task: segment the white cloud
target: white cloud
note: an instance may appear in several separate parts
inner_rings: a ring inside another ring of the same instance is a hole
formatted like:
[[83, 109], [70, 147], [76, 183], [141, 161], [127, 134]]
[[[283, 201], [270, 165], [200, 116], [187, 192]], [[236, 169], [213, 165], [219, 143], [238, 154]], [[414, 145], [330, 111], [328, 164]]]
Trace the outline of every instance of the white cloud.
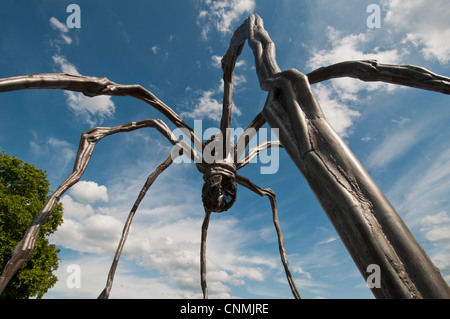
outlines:
[[[448, 191], [450, 188], [450, 152], [447, 147], [447, 151], [437, 153], [431, 153], [418, 164], [411, 167], [393, 186], [387, 197], [393, 202], [399, 213], [414, 233], [422, 235], [428, 241], [433, 245], [426, 250], [429, 256], [440, 270], [447, 282], [450, 282], [450, 218], [447, 213], [449, 208], [448, 201]], [[427, 150], [423, 150], [424, 155]]]
[[[353, 60], [377, 60], [382, 63], [391, 64], [398, 64], [401, 60], [401, 55], [397, 49], [387, 50], [381, 50], [374, 42], [370, 34], [365, 33], [355, 34], [344, 34], [329, 25], [327, 35], [331, 48], [320, 50], [313, 48], [311, 58], [307, 61], [307, 65], [311, 70], [341, 62]], [[389, 84], [380, 82], [372, 83], [366, 83], [356, 79], [350, 78], [335, 79], [330, 81], [332, 87], [339, 95], [339, 99], [343, 101], [358, 101], [357, 94], [363, 90], [373, 91], [383, 89], [389, 91], [395, 90], [396, 86]], [[370, 52], [362, 48], [367, 46], [371, 48]]]
[[57, 18], [53, 17], [52, 16], [49, 20], [52, 27], [53, 28], [63, 33], [67, 33], [68, 31], [68, 29], [66, 25], [60, 22]]
[[78, 201], [83, 203], [87, 203], [91, 204], [100, 201], [107, 202], [108, 200], [107, 188], [103, 185], [99, 186], [97, 183], [90, 181], [80, 181], [74, 185], [70, 190], [70, 194]]
[[222, 58], [221, 56], [214, 55], [211, 57], [212, 61], [212, 65], [217, 68], [221, 68], [221, 64]]
[[[200, 229], [204, 215], [200, 197], [202, 180], [190, 180], [189, 188], [181, 182], [194, 167], [180, 166], [175, 165], [159, 177], [142, 202], [135, 216], [117, 273], [111, 297], [125, 296], [126, 292], [136, 289], [142, 293], [132, 293], [135, 298], [201, 298], [199, 269]], [[141, 172], [148, 172], [149, 163], [146, 161], [117, 172], [117, 176], [110, 181], [112, 187], [108, 187], [109, 202], [84, 203], [71, 192], [62, 198], [64, 208], [64, 222], [51, 237], [51, 241], [61, 247], [72, 250], [81, 254], [78, 258], [71, 257], [66, 261], [80, 265], [82, 272], [82, 290], [87, 289], [83, 286], [83, 282], [97, 294], [102, 290], [127, 216], [146, 177]], [[237, 218], [229, 215], [213, 214], [208, 232], [207, 261], [207, 277], [210, 296], [214, 298], [233, 298], [232, 287], [270, 279], [269, 273], [280, 267], [279, 256], [256, 255], [246, 248], [257, 240], [255, 235], [248, 232]], [[73, 295], [79, 292], [66, 288], [63, 281], [56, 286], [54, 295]], [[153, 285], [154, 289], [163, 289], [156, 293], [144, 285]], [[86, 256], [91, 256], [93, 261], [89, 262]], [[277, 246], [274, 242], [274, 252]]]
[[391, 120], [392, 122], [397, 124], [400, 128], [403, 128], [405, 124], [409, 123], [411, 120], [408, 118], [404, 118], [406, 117], [401, 116], [399, 120], [394, 120], [396, 119]]
[[[140, 272], [148, 272], [148, 276], [136, 277], [128, 285], [140, 286], [143, 281], [151, 280], [150, 275], [151, 271], [157, 271], [156, 282], [168, 284], [167, 290], [174, 294], [178, 292], [185, 298], [197, 298], [201, 296], [199, 268], [200, 226], [202, 222], [201, 216], [191, 217], [187, 216], [179, 218], [178, 211], [173, 218], [162, 218], [162, 222], [158, 220], [165, 216], [155, 215], [141, 210], [139, 221], [132, 226], [122, 259], [133, 262], [136, 266], [142, 267]], [[212, 224], [208, 236], [207, 267], [208, 271], [207, 276], [209, 291], [212, 298], [230, 298], [231, 286], [237, 286], [245, 284], [246, 280], [261, 281], [265, 279], [263, 266], [267, 263], [267, 258], [260, 259], [260, 263], [254, 260], [247, 260], [240, 245], [244, 241], [250, 239], [240, 227], [237, 220], [218, 225], [218, 221]], [[121, 233], [124, 222], [115, 217], [102, 214], [92, 214], [84, 216], [80, 215], [65, 217], [64, 223], [52, 237], [52, 241], [61, 246], [83, 253], [93, 253], [98, 257], [108, 255], [112, 258]], [[122, 290], [121, 286], [116, 281], [113, 290]], [[103, 269], [103, 279], [107, 276], [109, 267]], [[119, 266], [118, 271], [126, 271], [122, 262]], [[184, 207], [173, 207], [169, 213]], [[152, 295], [141, 294], [140, 298], [147, 298]], [[64, 203], [70, 203], [70, 199], [65, 196]], [[82, 266], [82, 261], [73, 261]], [[158, 222], [152, 224], [153, 219]], [[95, 268], [99, 265], [90, 265]]]
[[[182, 112], [180, 115], [183, 117], [191, 118], [197, 120], [206, 119], [210, 119], [216, 121], [220, 121], [222, 114], [222, 100], [220, 103], [218, 99], [222, 99], [223, 87], [223, 81], [222, 79], [216, 89], [201, 91], [196, 92], [197, 97], [193, 104], [193, 110], [186, 112]], [[241, 84], [246, 82], [246, 78], [243, 76], [235, 75], [234, 84], [237, 88]], [[239, 108], [234, 104], [232, 110], [233, 114], [239, 116], [242, 114]]]
[[[434, 158], [432, 162], [424, 158], [420, 163], [413, 166], [393, 185], [392, 190], [386, 195], [394, 205], [400, 215], [422, 245], [427, 244], [427, 253], [439, 269], [449, 283], [450, 281], [450, 218], [447, 212], [450, 207], [448, 204], [448, 191], [450, 188], [450, 151], [448, 150], [438, 154], [429, 154], [430, 158]], [[433, 245], [430, 248], [429, 242]]]
[[[110, 96], [104, 96], [88, 97], [79, 92], [65, 91], [64, 92], [66, 96], [68, 105], [70, 108], [76, 115], [81, 117], [83, 121], [93, 126], [101, 122], [106, 118], [112, 117], [115, 111], [115, 105]], [[71, 74], [80, 75], [76, 67], [68, 61], [64, 56], [54, 55], [53, 60], [57, 68], [61, 70], [62, 72]]]
[[318, 242], [318, 246], [320, 244], [327, 244], [335, 241], [338, 239], [334, 236], [329, 238], [323, 240], [323, 241]]
[[[83, 121], [91, 125], [95, 125], [102, 122], [106, 118], [111, 117], [114, 113], [115, 109], [115, 105], [112, 101], [110, 96], [100, 96], [91, 98], [83, 95], [82, 93], [69, 91], [65, 91], [68, 105], [70, 108], [76, 115], [81, 117]], [[55, 54], [52, 58], [56, 68], [62, 72], [75, 75], [81, 75], [75, 66], [67, 60], [63, 55]], [[50, 24], [53, 29], [60, 31], [60, 34], [66, 44], [71, 44], [72, 40], [68, 35], [69, 30], [67, 26], [54, 17], [50, 17]], [[55, 41], [57, 52], [61, 51], [60, 42]]]
[[[87, 298], [96, 299], [105, 286], [108, 272], [112, 260], [112, 256], [108, 256], [95, 254], [83, 254], [74, 258], [69, 256], [61, 261], [59, 268], [55, 273], [59, 280], [53, 288], [51, 288], [44, 298], [53, 298], [62, 299], [79, 298], [83, 299]], [[113, 288], [110, 295], [111, 299], [134, 299], [145, 298], [154, 299], [163, 298], [176, 299], [192, 297], [198, 297], [198, 295], [194, 296], [188, 296], [170, 286], [170, 284], [158, 278], [143, 278], [135, 275], [126, 268], [129, 264], [126, 260], [122, 260], [115, 275]], [[81, 277], [80, 280], [81, 287], [74, 289], [68, 289], [66, 283], [69, 280], [72, 273], [67, 270], [67, 266], [71, 264], [76, 264], [80, 266]]]
[[[60, 246], [83, 253], [107, 254], [112, 255], [116, 248], [123, 226], [123, 222], [112, 216], [100, 214], [87, 214], [83, 217], [83, 212], [80, 211], [71, 216], [64, 216], [64, 222], [51, 238], [52, 242]], [[65, 203], [69, 202], [66, 198]]]
[[[307, 63], [307, 66], [313, 69], [345, 61], [354, 60], [377, 60], [382, 63], [389, 63], [394, 64], [399, 62], [401, 55], [396, 49], [387, 50], [383, 50], [372, 42], [371, 34], [366, 33], [354, 34], [347, 34], [347, 35], [331, 26], [328, 26], [327, 34], [331, 47], [330, 49], [321, 49], [323, 50], [313, 49], [312, 56]], [[362, 48], [368, 45], [373, 49], [369, 52], [368, 52]]]
[[151, 51], [154, 53], [152, 54], [157, 54], [160, 49], [159, 46], [155, 45], [153, 47], [152, 45]]
[[202, 27], [202, 37], [206, 40], [209, 32], [213, 28], [215, 29], [223, 35], [232, 32], [232, 28], [235, 27], [235, 23], [242, 19], [244, 14], [250, 14], [255, 8], [255, 0], [220, 0], [216, 1], [208, 0], [204, 0], [204, 4], [205, 10], [201, 10], [199, 13], [197, 24]]
[[67, 217], [74, 218], [79, 218], [84, 217], [88, 215], [93, 215], [94, 211], [93, 207], [89, 204], [83, 204], [76, 201], [72, 199], [69, 195], [65, 195], [60, 200], [63, 205], [64, 215], [64, 219], [69, 218]]
[[450, 218], [447, 213], [448, 212], [443, 211], [435, 215], [430, 215], [423, 218], [422, 217], [421, 223], [426, 226], [439, 225], [445, 223], [450, 223]]
[[64, 43], [68, 45], [70, 45], [72, 42], [72, 38], [68, 36], [69, 29], [68, 29], [66, 25], [61, 22], [56, 18], [55, 17], [51, 17], [49, 20], [52, 28], [60, 32], [60, 35], [63, 40]]
[[411, 43], [422, 52], [425, 58], [430, 59], [435, 59], [444, 64], [450, 61], [450, 44], [447, 40], [450, 36], [450, 27], [449, 23], [450, 12], [450, 8], [447, 0], [437, 0], [433, 1], [419, 0], [402, 1], [398, 0], [388, 0], [384, 2], [385, 6], [388, 11], [385, 19], [385, 23], [395, 28], [397, 32], [403, 32], [405, 35], [403, 39], [404, 43]]
[[[383, 90], [390, 92], [394, 90], [396, 86], [390, 84], [378, 82], [376, 83], [366, 83], [356, 79], [350, 78], [332, 79], [326, 83], [321, 83], [313, 85], [313, 90], [328, 120], [333, 127], [341, 136], [345, 137], [349, 135], [353, 122], [360, 116], [359, 112], [352, 110], [349, 104], [354, 103], [359, 101], [358, 94], [364, 90], [368, 91]], [[401, 55], [397, 50], [382, 50], [376, 46], [369, 52], [362, 49], [365, 46], [370, 45], [372, 40], [370, 34], [365, 33], [355, 34], [344, 34], [329, 25], [327, 35], [331, 47], [328, 49], [313, 49], [311, 57], [306, 64], [311, 70], [341, 62], [351, 60], [369, 60], [374, 59], [384, 63], [398, 63]]]
[[433, 242], [444, 240], [450, 241], [450, 225], [446, 225], [444, 226], [439, 226], [430, 228], [432, 229], [429, 229], [425, 228], [421, 230], [425, 232], [425, 238]]
[[106, 96], [86, 97], [81, 93], [69, 91], [65, 91], [65, 93], [69, 107], [73, 110], [76, 115], [81, 117], [83, 121], [93, 126], [97, 124], [102, 122], [106, 118], [111, 118], [115, 111], [115, 105], [110, 96]]
[[202, 91], [201, 95], [195, 104], [195, 109], [191, 112], [185, 112], [181, 113], [181, 116], [196, 119], [202, 119], [207, 118], [211, 119], [215, 121], [219, 121], [222, 113], [222, 104], [217, 101], [218, 100], [212, 97], [216, 93], [213, 91]]
[[67, 61], [67, 59], [63, 56], [55, 55], [51, 58], [53, 58], [53, 62], [60, 68], [62, 72], [75, 75], [80, 75], [80, 74], [74, 65]]
[[420, 230], [426, 239], [433, 243], [435, 248], [432, 252], [431, 258], [439, 269], [448, 283], [450, 283], [450, 218], [445, 210], [435, 215], [428, 215], [421, 219], [422, 228]]
[[340, 136], [345, 137], [349, 135], [349, 130], [353, 123], [354, 119], [360, 116], [360, 113], [351, 109], [338, 98], [332, 98], [336, 95], [327, 85], [320, 83], [312, 87], [313, 91], [329, 123]]
[[[211, 57], [212, 61], [211, 65], [217, 68], [221, 68], [221, 64], [222, 58], [221, 56], [214, 55]], [[246, 61], [241, 59], [237, 61], [235, 67], [236, 69], [241, 67], [245, 68], [246, 64]]]

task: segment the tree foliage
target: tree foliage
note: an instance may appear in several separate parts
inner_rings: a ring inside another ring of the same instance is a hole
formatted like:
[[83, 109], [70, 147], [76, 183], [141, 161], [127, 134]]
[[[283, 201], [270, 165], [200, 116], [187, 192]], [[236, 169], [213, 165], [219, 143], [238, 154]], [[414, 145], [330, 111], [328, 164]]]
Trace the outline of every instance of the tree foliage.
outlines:
[[[38, 214], [49, 197], [50, 189], [50, 184], [44, 171], [13, 156], [6, 155], [4, 151], [0, 155], [0, 271], [4, 268], [11, 256], [11, 251], [21, 239], [33, 218]], [[62, 205], [58, 204], [48, 220], [42, 225], [35, 249], [31, 258], [25, 262], [9, 283], [0, 298], [11, 298], [20, 299], [32, 297], [41, 298], [57, 281], [57, 277], [52, 273], [58, 268], [59, 260], [57, 255], [59, 251], [46, 237], [53, 233], [62, 222]]]

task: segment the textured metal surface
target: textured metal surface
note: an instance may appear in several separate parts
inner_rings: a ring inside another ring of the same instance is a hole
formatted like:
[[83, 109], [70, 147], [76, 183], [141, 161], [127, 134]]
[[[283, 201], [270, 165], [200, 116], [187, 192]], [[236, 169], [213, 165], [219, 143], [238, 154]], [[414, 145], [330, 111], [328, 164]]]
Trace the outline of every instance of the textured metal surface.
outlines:
[[363, 276], [369, 276], [366, 272], [367, 266], [371, 264], [379, 264], [383, 278], [380, 288], [372, 288], [374, 295], [379, 298], [450, 298], [450, 289], [438, 270], [418, 243], [392, 206], [348, 147], [330, 126], [311, 90], [310, 84], [331, 78], [344, 76], [355, 77], [365, 81], [382, 81], [446, 93], [450, 92], [450, 79], [440, 76], [420, 67], [388, 65], [379, 64], [375, 61], [350, 61], [318, 69], [307, 76], [296, 70], [281, 71], [276, 63], [275, 54], [275, 46], [264, 28], [262, 19], [256, 15], [251, 15], [237, 30], [231, 41], [229, 50], [224, 58], [230, 64], [234, 64], [246, 39], [254, 53], [257, 72], [261, 88], [269, 92], [262, 114], [270, 126], [279, 129], [279, 138], [281, 143], [307, 181], [327, 215], [337, 231]]

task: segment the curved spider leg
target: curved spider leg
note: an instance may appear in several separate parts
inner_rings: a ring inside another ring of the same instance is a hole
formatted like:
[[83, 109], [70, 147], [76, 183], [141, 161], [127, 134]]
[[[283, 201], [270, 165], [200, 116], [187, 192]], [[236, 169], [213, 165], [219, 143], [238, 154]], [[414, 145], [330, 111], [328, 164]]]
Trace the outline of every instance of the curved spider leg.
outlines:
[[145, 196], [148, 190], [159, 175], [173, 163], [173, 158], [172, 154], [163, 162], [149, 175], [136, 200], [129, 214], [123, 229], [122, 235], [117, 248], [110, 270], [108, 276], [106, 286], [97, 299], [108, 299], [112, 286], [116, 269], [126, 240], [127, 239], [132, 220], [141, 202]]
[[267, 196], [269, 199], [271, 204], [273, 216], [273, 222], [277, 233], [279, 248], [280, 255], [281, 259], [289, 285], [293, 294], [296, 299], [302, 299], [296, 287], [294, 280], [290, 271], [286, 250], [284, 244], [284, 239], [282, 233], [277, 211], [276, 195], [270, 188], [262, 189], [253, 183], [247, 178], [241, 175], [236, 174], [236, 182], [242, 186], [247, 188], [255, 193], [260, 196]]
[[280, 141], [266, 141], [249, 150], [243, 160], [236, 164], [236, 169], [238, 170], [242, 168], [248, 164], [252, 161], [252, 159], [265, 150], [271, 147], [283, 147]]
[[94, 149], [96, 142], [92, 135], [93, 130], [90, 130], [82, 134], [76, 161], [72, 174], [65, 180], [49, 198], [40, 212], [34, 217], [20, 242], [15, 247], [12, 252], [12, 256], [4, 268], [0, 277], [0, 294], [1, 294], [14, 274], [18, 271], [24, 262], [32, 255], [41, 225], [45, 222], [55, 207], [61, 196], [72, 186], [79, 181], [87, 166]]
[[200, 266], [201, 284], [203, 295], [203, 299], [207, 299], [208, 298], [208, 294], [206, 278], [206, 242], [207, 232], [212, 211], [209, 210], [205, 208], [205, 217], [202, 226], [201, 243], [200, 262]]
[[15, 247], [12, 252], [12, 256], [4, 268], [0, 277], [0, 295], [12, 277], [19, 269], [26, 260], [32, 255], [34, 248], [41, 226], [47, 219], [52, 212], [62, 195], [71, 187], [80, 180], [87, 167], [96, 144], [103, 138], [109, 135], [122, 132], [128, 132], [147, 127], [154, 127], [167, 138], [172, 144], [181, 146], [186, 154], [189, 150], [191, 156], [198, 160], [198, 154], [183, 141], [178, 140], [164, 122], [160, 120], [149, 119], [138, 122], [133, 122], [114, 127], [100, 127], [94, 128], [83, 133], [81, 137], [76, 161], [72, 173], [57, 189], [49, 198], [40, 212], [34, 217], [22, 239]]
[[151, 106], [168, 118], [171, 122], [179, 128], [188, 130], [188, 135], [196, 148], [201, 152], [204, 145], [202, 141], [191, 127], [187, 125], [179, 115], [155, 96], [154, 94], [139, 85], [124, 85], [115, 83], [104, 77], [100, 78], [87, 76], [62, 73], [44, 73], [37, 74], [18, 76], [0, 79], [0, 92], [5, 92], [29, 89], [58, 89], [79, 92], [89, 97], [93, 97], [102, 95], [115, 96], [129, 96], [140, 100]]
[[354, 61], [346, 61], [317, 69], [307, 74], [308, 79], [310, 84], [313, 84], [334, 78], [347, 77], [355, 78], [367, 82], [380, 81], [394, 84], [407, 86], [427, 90], [434, 91], [446, 94], [450, 94], [450, 78], [436, 74], [424, 68], [411, 65], [394, 65], [378, 63], [376, 60], [356, 60]]

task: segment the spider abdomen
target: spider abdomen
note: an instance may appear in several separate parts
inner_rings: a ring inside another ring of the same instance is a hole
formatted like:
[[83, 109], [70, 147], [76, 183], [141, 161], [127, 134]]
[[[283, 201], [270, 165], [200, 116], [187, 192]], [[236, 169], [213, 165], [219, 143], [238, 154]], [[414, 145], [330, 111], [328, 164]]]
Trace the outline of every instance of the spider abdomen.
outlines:
[[235, 167], [233, 164], [225, 163], [215, 163], [209, 165], [203, 176], [205, 182], [202, 189], [202, 200], [205, 208], [213, 212], [224, 212], [231, 208], [236, 200], [237, 188], [235, 174]]

